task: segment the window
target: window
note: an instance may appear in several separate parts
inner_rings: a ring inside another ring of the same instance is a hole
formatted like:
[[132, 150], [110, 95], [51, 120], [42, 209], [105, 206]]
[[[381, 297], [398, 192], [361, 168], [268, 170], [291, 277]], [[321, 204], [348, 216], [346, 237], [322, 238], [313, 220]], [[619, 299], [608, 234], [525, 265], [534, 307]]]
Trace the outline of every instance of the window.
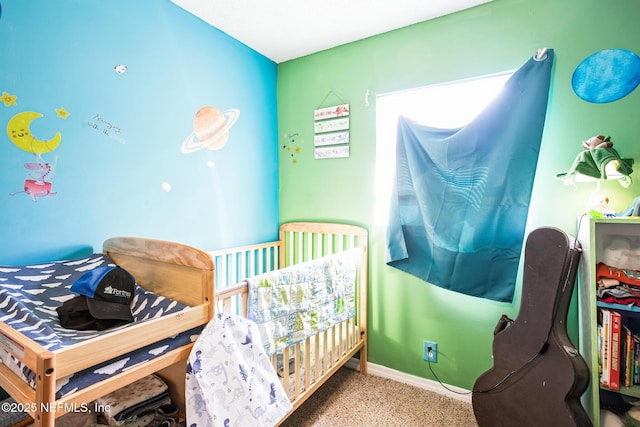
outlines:
[[424, 87], [400, 92], [378, 95], [377, 99], [376, 126], [376, 180], [375, 184], [376, 200], [375, 222], [379, 225], [386, 225], [388, 217], [389, 203], [392, 187], [395, 164], [395, 146], [398, 116], [404, 116], [431, 127], [451, 129], [462, 127], [471, 122], [500, 92], [504, 84], [513, 73], [512, 71], [489, 76]]

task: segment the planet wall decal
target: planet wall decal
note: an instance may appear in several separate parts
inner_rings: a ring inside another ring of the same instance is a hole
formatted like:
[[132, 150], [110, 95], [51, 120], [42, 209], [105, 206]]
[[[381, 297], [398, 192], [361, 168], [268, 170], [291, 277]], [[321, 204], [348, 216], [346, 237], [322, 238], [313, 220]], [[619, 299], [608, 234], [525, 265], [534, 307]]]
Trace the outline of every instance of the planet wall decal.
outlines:
[[211, 150], [218, 150], [226, 145], [229, 135], [230, 130], [237, 120], [240, 114], [239, 109], [229, 109], [222, 112], [217, 108], [210, 106], [204, 106], [196, 112], [193, 125], [194, 131], [186, 138], [181, 147], [181, 152], [185, 154], [192, 153], [204, 148]]
[[607, 49], [595, 53], [586, 58], [576, 67], [572, 77], [572, 87], [577, 96], [588, 102], [595, 103], [606, 103], [615, 101], [631, 93], [640, 83], [640, 57], [633, 52], [623, 49]]

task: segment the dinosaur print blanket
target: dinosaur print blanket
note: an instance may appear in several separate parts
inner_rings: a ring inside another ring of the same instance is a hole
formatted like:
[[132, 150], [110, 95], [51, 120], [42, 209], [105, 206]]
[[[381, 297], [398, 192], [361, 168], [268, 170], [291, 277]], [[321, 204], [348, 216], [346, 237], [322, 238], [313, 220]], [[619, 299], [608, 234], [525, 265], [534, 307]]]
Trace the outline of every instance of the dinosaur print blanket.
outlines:
[[265, 352], [255, 323], [242, 317], [226, 313], [218, 313], [214, 319], [209, 322], [195, 343], [188, 360], [185, 392], [187, 425], [191, 427], [227, 427], [231, 426], [262, 427], [274, 426], [291, 410], [292, 406], [268, 357]]

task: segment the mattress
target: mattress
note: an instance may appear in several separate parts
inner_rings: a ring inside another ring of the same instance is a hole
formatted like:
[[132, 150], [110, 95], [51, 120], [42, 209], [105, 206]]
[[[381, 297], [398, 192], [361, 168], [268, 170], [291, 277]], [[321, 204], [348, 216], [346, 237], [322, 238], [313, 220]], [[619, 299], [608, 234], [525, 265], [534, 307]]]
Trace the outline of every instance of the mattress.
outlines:
[[[0, 320], [49, 350], [53, 351], [82, 342], [127, 326], [127, 325], [102, 331], [80, 331], [68, 329], [60, 326], [56, 308], [77, 295], [70, 291], [71, 285], [87, 271], [100, 267], [115, 265], [112, 260], [102, 253], [96, 253], [86, 258], [70, 261], [61, 261], [44, 264], [12, 267], [0, 266]], [[62, 397], [129, 368], [135, 365], [161, 355], [196, 340], [202, 328], [197, 327], [190, 330], [119, 357], [58, 380], [56, 386], [56, 398]], [[189, 306], [148, 291], [137, 285], [131, 305], [135, 323], [182, 311]], [[0, 346], [0, 360], [28, 383], [31, 387], [35, 389], [35, 374], [27, 367]], [[0, 340], [4, 339], [0, 333]]]

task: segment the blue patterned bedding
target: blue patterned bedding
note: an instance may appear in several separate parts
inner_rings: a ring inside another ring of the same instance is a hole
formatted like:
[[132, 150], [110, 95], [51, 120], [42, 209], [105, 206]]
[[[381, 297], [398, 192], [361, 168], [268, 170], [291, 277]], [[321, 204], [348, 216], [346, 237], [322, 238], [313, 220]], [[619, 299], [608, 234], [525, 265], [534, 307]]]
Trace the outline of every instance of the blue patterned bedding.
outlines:
[[[106, 255], [98, 253], [84, 259], [72, 261], [62, 261], [36, 265], [12, 267], [0, 266], [0, 320], [44, 347], [52, 351], [125, 327], [114, 328], [103, 331], [77, 331], [60, 327], [56, 308], [77, 295], [70, 291], [71, 285], [87, 271], [104, 266], [115, 265]], [[196, 340], [202, 328], [198, 327], [153, 344], [136, 351], [85, 370], [63, 379], [58, 379], [56, 394], [58, 398], [85, 387], [128, 368]], [[187, 306], [178, 302], [153, 293], [137, 286], [131, 307], [135, 322], [139, 322], [184, 310]], [[35, 374], [0, 347], [0, 360], [35, 388]]]

